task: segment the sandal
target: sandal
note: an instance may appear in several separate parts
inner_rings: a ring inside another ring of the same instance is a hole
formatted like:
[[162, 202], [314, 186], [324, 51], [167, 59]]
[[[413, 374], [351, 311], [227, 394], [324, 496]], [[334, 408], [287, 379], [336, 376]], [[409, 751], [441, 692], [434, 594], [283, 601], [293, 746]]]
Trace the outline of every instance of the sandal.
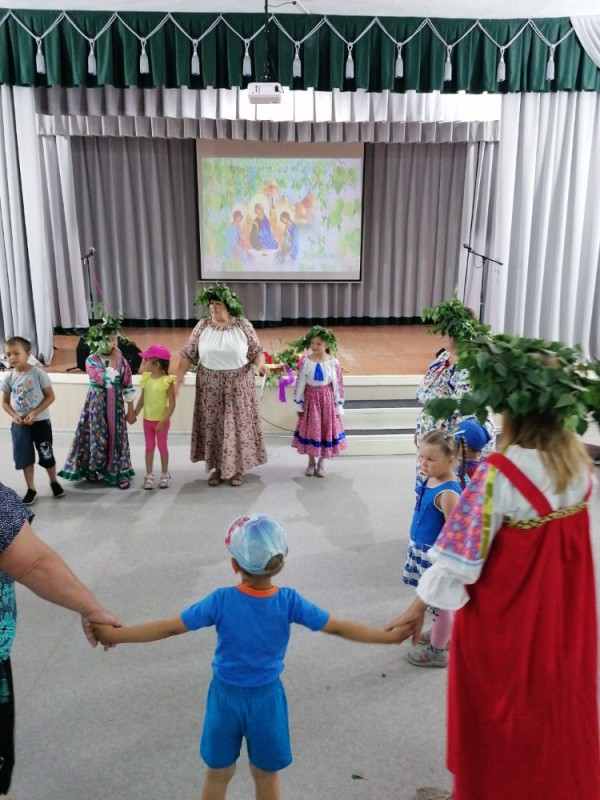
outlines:
[[242, 485], [244, 481], [243, 482], [243, 477], [241, 473], [235, 473], [229, 480], [230, 485], [233, 487], [238, 487]]
[[121, 490], [125, 490], [129, 488], [130, 486], [130, 481], [127, 479], [120, 479], [118, 483], [118, 488]]
[[309, 463], [304, 472], [305, 476], [310, 477], [315, 475], [316, 467], [316, 465], [314, 461], [313, 462], [309, 462]]
[[215, 487], [219, 485], [222, 481], [220, 470], [214, 470], [211, 474], [208, 479], [208, 485], [211, 487]]
[[317, 477], [322, 478], [324, 478], [326, 474], [325, 465], [321, 462], [317, 464], [316, 471], [315, 473]]

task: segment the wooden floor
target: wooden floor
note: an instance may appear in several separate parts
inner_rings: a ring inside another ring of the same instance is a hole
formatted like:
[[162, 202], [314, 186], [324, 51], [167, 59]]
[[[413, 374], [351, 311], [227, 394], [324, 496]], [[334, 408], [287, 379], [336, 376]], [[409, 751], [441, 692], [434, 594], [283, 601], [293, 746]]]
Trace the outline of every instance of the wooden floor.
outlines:
[[[335, 328], [339, 348], [338, 356], [345, 372], [354, 375], [422, 375], [440, 346], [440, 338], [428, 335], [428, 326], [374, 325], [370, 326], [340, 326]], [[187, 341], [191, 328], [127, 328], [123, 332], [143, 350], [153, 343], [161, 343], [168, 347], [173, 355], [171, 371], [175, 370], [177, 363], [177, 352]], [[55, 347], [52, 362], [48, 367], [49, 372], [66, 372], [69, 368], [76, 367], [76, 348], [79, 340], [77, 336], [55, 335], [54, 340]], [[289, 341], [298, 338], [306, 331], [306, 327], [283, 327], [277, 328], [258, 329], [257, 333], [265, 350], [271, 353], [284, 349]]]

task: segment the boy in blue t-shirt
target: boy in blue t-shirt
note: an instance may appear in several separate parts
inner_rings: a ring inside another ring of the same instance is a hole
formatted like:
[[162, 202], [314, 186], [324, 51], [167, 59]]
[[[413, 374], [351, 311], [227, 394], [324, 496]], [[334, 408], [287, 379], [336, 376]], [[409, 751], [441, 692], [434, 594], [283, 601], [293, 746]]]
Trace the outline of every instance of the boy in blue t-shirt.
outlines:
[[65, 493], [56, 476], [56, 464], [54, 456], [52, 430], [48, 408], [54, 402], [55, 398], [50, 379], [45, 370], [36, 364], [31, 364], [31, 343], [22, 337], [16, 336], [6, 340], [4, 347], [6, 356], [12, 371], [4, 380], [2, 386], [2, 408], [12, 417], [11, 433], [15, 466], [17, 470], [23, 470], [28, 491], [22, 499], [25, 505], [31, 505], [38, 499], [34, 481], [35, 451], [37, 449], [39, 464], [47, 470], [53, 495], [56, 499], [63, 497]]
[[256, 800], [279, 800], [279, 771], [292, 763], [286, 697], [280, 679], [293, 621], [311, 629], [366, 643], [400, 643], [412, 634], [410, 625], [398, 630], [382, 630], [357, 622], [336, 619], [291, 588], [273, 586], [272, 578], [282, 570], [288, 549], [285, 531], [275, 520], [263, 514], [254, 513], [235, 520], [228, 529], [225, 540], [235, 574], [240, 574], [240, 583], [235, 586], [218, 589], [177, 616], [126, 627], [94, 626], [94, 634], [104, 644], [149, 642], [215, 625], [217, 633], [217, 642], [213, 663], [213, 677], [208, 693], [200, 753], [207, 766], [201, 800], [223, 800], [241, 750], [242, 739], [246, 739], [251, 772], [256, 785]]

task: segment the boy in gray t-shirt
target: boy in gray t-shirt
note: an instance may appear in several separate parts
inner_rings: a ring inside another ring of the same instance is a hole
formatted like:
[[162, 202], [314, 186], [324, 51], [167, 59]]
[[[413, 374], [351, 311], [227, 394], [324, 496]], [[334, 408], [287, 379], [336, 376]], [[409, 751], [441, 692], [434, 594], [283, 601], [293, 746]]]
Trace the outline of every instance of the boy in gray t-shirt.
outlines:
[[17, 336], [7, 340], [5, 344], [5, 354], [12, 371], [5, 379], [2, 386], [2, 407], [12, 418], [11, 432], [15, 465], [17, 470], [23, 470], [27, 488], [23, 501], [26, 505], [32, 505], [37, 498], [34, 479], [35, 450], [37, 450], [39, 464], [47, 470], [53, 495], [55, 499], [64, 496], [64, 490], [56, 479], [56, 470], [52, 444], [52, 430], [48, 408], [55, 398], [49, 376], [41, 367], [30, 364], [31, 345], [28, 340]]

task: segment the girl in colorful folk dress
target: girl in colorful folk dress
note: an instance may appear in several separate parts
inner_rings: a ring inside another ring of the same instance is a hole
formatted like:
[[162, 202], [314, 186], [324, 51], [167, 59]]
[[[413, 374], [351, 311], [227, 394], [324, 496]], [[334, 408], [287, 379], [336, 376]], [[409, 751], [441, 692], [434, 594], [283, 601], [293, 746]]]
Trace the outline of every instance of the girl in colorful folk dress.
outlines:
[[154, 459], [154, 450], [158, 448], [161, 461], [161, 475], [158, 488], [168, 488], [170, 484], [169, 455], [167, 441], [171, 417], [174, 411], [176, 402], [174, 387], [176, 376], [168, 374], [171, 354], [166, 346], [154, 344], [142, 353], [142, 375], [140, 383], [142, 391], [135, 408], [136, 419], [143, 407], [144, 412], [143, 425], [146, 449], [145, 455], [146, 471], [143, 488], [151, 491], [154, 487], [153, 463]]
[[[108, 317], [104, 324], [91, 327], [87, 340], [92, 350], [86, 361], [86, 371], [90, 380], [90, 386], [65, 465], [58, 475], [72, 481], [85, 479], [93, 483], [103, 480], [122, 489], [128, 489], [135, 473], [132, 467], [126, 422], [133, 424], [135, 420], [133, 402], [135, 395], [130, 367], [119, 349], [117, 333], [121, 320]], [[128, 409], [126, 414], [125, 403]]]
[[347, 446], [341, 418], [344, 402], [344, 391], [341, 367], [338, 360], [330, 355], [338, 350], [334, 332], [318, 325], [311, 328], [306, 335], [293, 344], [298, 349], [309, 350], [309, 354], [299, 361], [294, 401], [298, 417], [292, 445], [299, 453], [308, 455], [308, 464], [305, 471], [306, 476], [325, 477], [324, 460], [338, 455]]
[[[456, 611], [450, 656], [448, 695], [448, 766], [454, 777], [453, 793], [421, 789], [418, 797], [463, 800], [505, 800], [510, 797], [534, 800], [596, 800], [600, 795], [600, 744], [597, 701], [597, 631], [595, 586], [588, 507], [591, 486], [590, 461], [574, 431], [585, 432], [590, 416], [600, 422], [600, 363], [581, 363], [581, 352], [558, 343], [502, 335], [487, 343], [479, 341], [461, 349], [459, 365], [469, 369], [478, 402], [503, 415], [503, 453], [488, 455], [465, 490], [428, 555], [432, 565], [418, 582], [416, 600], [390, 626], [414, 624], [413, 642], [418, 639], [428, 604]], [[456, 406], [438, 399], [428, 410], [441, 417]], [[474, 405], [475, 398], [466, 397], [457, 407], [463, 413]], [[565, 399], [565, 385], [569, 386], [569, 403]]]
[[[457, 445], [454, 435], [439, 431], [430, 431], [422, 437], [419, 446], [419, 464], [421, 472], [425, 477], [417, 483], [415, 507], [412, 520], [403, 577], [403, 583], [417, 587], [422, 574], [430, 567], [428, 552], [435, 542], [448, 516], [459, 500], [461, 486], [455, 473]], [[430, 667], [447, 667], [447, 649], [453, 621], [453, 611], [435, 608], [431, 631], [423, 634], [416, 649], [407, 653], [407, 660], [415, 666]]]

